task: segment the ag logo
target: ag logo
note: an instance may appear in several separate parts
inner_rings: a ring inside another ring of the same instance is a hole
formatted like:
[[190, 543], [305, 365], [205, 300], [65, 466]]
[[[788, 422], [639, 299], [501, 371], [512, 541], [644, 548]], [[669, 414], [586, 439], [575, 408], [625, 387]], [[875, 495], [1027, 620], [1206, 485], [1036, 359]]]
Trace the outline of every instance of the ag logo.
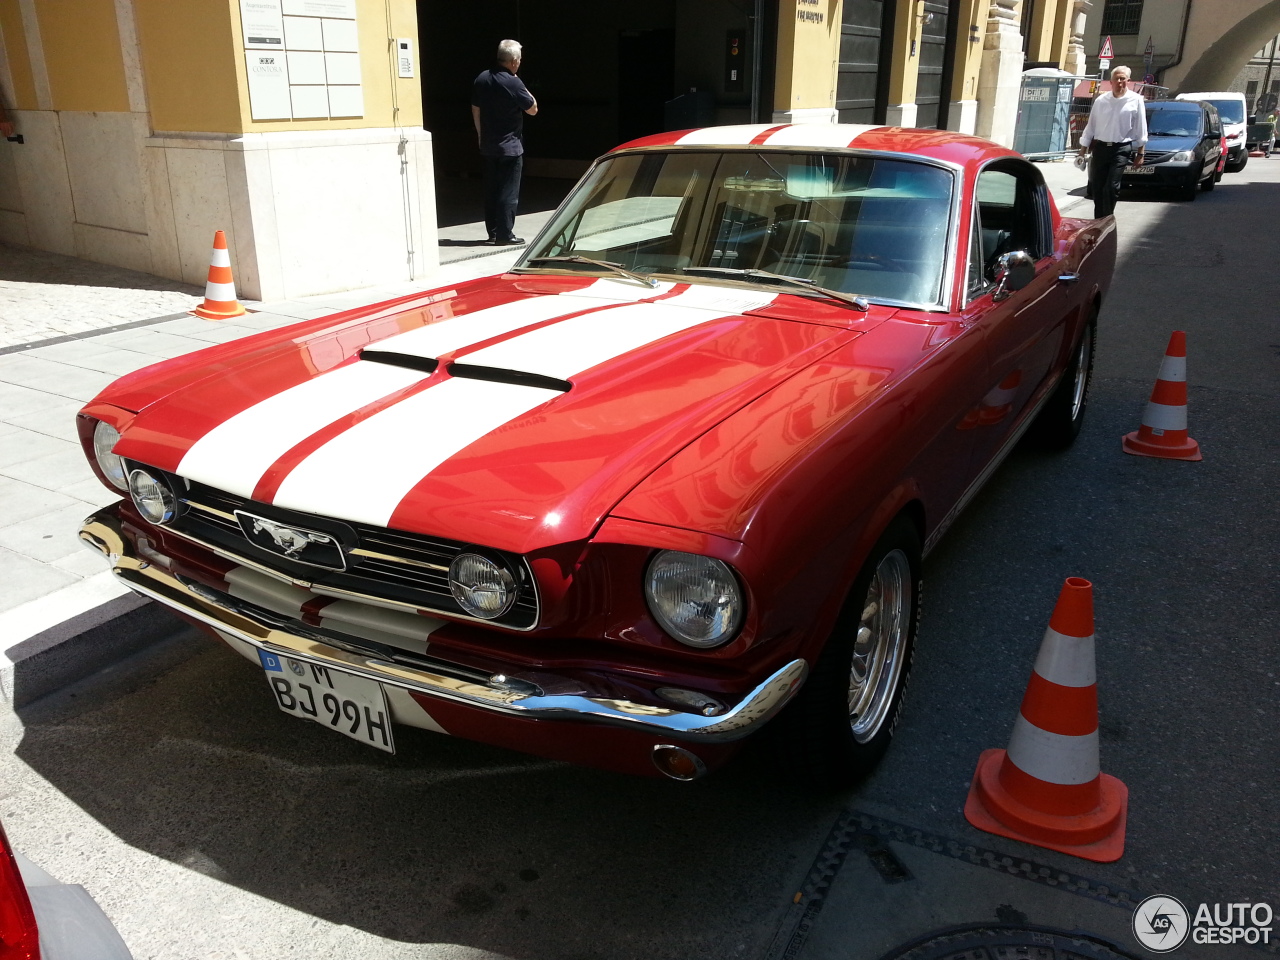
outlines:
[[1133, 917], [1132, 928], [1135, 937], [1142, 946], [1153, 953], [1168, 953], [1181, 946], [1188, 936], [1190, 917], [1184, 905], [1174, 897], [1156, 895], [1147, 898], [1138, 904]]

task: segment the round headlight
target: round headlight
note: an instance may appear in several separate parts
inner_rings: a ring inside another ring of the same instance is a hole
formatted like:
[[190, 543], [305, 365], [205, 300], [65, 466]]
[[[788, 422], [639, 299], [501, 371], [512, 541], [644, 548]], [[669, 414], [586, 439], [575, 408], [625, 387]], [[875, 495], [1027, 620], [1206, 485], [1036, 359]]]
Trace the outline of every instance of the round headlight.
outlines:
[[129, 489], [129, 483], [122, 458], [112, 453], [112, 449], [121, 436], [117, 429], [102, 420], [95, 425], [93, 438], [95, 458], [101, 471], [113, 485], [122, 490]]
[[143, 518], [154, 524], [165, 524], [170, 522], [177, 516], [178, 508], [177, 497], [164, 479], [156, 476], [143, 469], [134, 469], [129, 476], [129, 490], [134, 504]]
[[515, 602], [517, 590], [514, 577], [506, 567], [486, 557], [473, 553], [460, 553], [451, 563], [449, 573], [449, 586], [454, 597], [468, 614], [481, 619], [490, 620], [501, 616], [507, 612]]
[[728, 642], [736, 635], [741, 625], [745, 606], [737, 579], [726, 563], [716, 559], [681, 552], [661, 551], [654, 557], [648, 569], [645, 586], [646, 599], [650, 610], [666, 632], [679, 641], [693, 647], [708, 648]]

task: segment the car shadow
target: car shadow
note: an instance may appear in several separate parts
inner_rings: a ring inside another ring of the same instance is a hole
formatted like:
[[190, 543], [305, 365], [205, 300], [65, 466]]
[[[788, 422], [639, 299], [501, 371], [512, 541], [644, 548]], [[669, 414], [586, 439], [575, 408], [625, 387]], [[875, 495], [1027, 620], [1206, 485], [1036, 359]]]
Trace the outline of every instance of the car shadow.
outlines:
[[277, 711], [260, 670], [211, 639], [167, 672], [122, 695], [37, 704], [26, 712], [19, 757], [102, 825], [134, 847], [316, 917], [400, 942], [460, 944], [515, 958], [719, 955], [728, 937], [758, 953], [797, 882], [845, 798], [809, 796], [788, 786], [767, 749], [750, 750], [718, 775], [692, 784], [617, 775], [558, 763], [405, 727], [395, 727], [398, 753], [389, 756]]

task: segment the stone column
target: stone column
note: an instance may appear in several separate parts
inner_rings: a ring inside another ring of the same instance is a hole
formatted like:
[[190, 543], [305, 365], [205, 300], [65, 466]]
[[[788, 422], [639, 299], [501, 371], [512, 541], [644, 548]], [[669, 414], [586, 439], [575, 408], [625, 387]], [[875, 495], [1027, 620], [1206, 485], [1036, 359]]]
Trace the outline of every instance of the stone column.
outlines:
[[1023, 64], [1022, 39], [1019, 28], [1019, 0], [991, 0], [984, 43], [978, 92], [977, 134], [1008, 147], [1013, 145]]
[[1091, 0], [1072, 0], [1070, 35], [1064, 69], [1078, 76], [1086, 75], [1086, 57], [1083, 40], [1086, 23], [1087, 12], [1092, 5]]

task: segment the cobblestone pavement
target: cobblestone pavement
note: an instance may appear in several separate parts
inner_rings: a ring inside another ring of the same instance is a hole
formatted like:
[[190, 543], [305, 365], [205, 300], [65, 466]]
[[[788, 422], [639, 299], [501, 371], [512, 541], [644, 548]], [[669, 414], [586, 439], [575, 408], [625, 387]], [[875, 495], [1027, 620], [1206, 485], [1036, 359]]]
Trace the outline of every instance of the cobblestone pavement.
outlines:
[[0, 346], [9, 346], [92, 330], [134, 320], [187, 311], [199, 303], [204, 293], [200, 288], [143, 273], [22, 246], [0, 243]]

